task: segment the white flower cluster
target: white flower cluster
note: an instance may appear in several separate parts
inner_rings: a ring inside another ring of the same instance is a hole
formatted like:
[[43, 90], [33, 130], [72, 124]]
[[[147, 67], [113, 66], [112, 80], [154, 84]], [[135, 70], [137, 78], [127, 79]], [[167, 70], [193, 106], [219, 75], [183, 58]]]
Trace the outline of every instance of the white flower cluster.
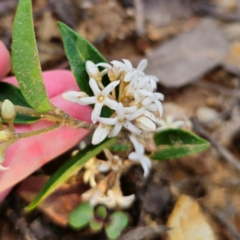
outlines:
[[[134, 134], [139, 135], [142, 131], [156, 131], [156, 126], [157, 118], [161, 117], [163, 110], [161, 102], [164, 98], [163, 94], [156, 92], [158, 78], [151, 75], [147, 75], [143, 72], [147, 65], [147, 60], [145, 59], [140, 62], [137, 68], [134, 68], [129, 60], [123, 59], [123, 62], [113, 60], [111, 64], [103, 63], [94, 64], [91, 60], [86, 62], [86, 67], [89, 77], [89, 85], [93, 92], [94, 96], [89, 96], [83, 92], [79, 92], [71, 91], [64, 94], [63, 97], [68, 100], [74, 102], [84, 105], [94, 104], [94, 108], [92, 112], [91, 119], [93, 123], [99, 122], [99, 124], [93, 135], [92, 143], [97, 144], [104, 140], [107, 136], [112, 137], [117, 136], [123, 127], [124, 127]], [[103, 106], [111, 108], [114, 112], [111, 117], [107, 118], [100, 117]], [[103, 86], [102, 81], [104, 75], [107, 74], [111, 82], [105, 87]], [[99, 70], [99, 66], [104, 69], [101, 71]], [[118, 94], [115, 90], [118, 85], [118, 90]]]

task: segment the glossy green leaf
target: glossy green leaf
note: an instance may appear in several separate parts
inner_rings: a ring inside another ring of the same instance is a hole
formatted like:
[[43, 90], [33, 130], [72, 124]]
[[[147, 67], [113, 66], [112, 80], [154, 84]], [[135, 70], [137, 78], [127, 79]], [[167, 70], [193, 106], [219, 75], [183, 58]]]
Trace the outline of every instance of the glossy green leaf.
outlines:
[[55, 190], [63, 183], [82, 168], [85, 163], [90, 159], [95, 156], [102, 151], [103, 148], [108, 148], [115, 140], [116, 139], [112, 138], [105, 141], [98, 145], [90, 145], [88, 146], [73, 157], [70, 159], [65, 163], [52, 175], [48, 181], [39, 192], [33, 201], [26, 207], [26, 211], [30, 211], [34, 209], [41, 202]]
[[88, 225], [91, 219], [93, 218], [94, 214], [94, 208], [91, 204], [87, 202], [83, 202], [75, 209], [70, 213], [69, 218], [69, 224], [72, 228], [76, 229], [80, 229], [83, 228]]
[[[93, 45], [62, 22], [59, 22], [58, 25], [60, 30], [64, 45], [65, 52], [69, 62], [72, 71], [79, 86], [82, 91], [86, 92], [89, 96], [93, 96], [93, 93], [89, 85], [89, 77], [86, 70], [85, 66], [88, 59], [95, 63], [103, 62], [107, 62], [106, 60]], [[108, 117], [112, 115], [112, 110], [105, 106], [103, 107], [101, 117]], [[105, 86], [110, 83], [108, 77], [103, 77], [103, 85]]]
[[46, 112], [54, 109], [53, 105], [50, 103], [44, 84], [39, 60], [37, 47], [35, 38], [33, 22], [32, 13], [32, 0], [20, 0], [15, 17], [14, 22], [12, 37], [13, 38], [12, 45], [12, 63], [13, 69], [19, 84], [21, 90], [25, 98], [30, 105], [35, 109], [40, 112]]
[[105, 229], [106, 231], [107, 236], [111, 239], [117, 239], [120, 235], [123, 229], [127, 227], [128, 223], [128, 217], [126, 213], [119, 211], [118, 212], [114, 212], [110, 217], [110, 223], [106, 225]]
[[[6, 99], [10, 100], [13, 104], [21, 106], [30, 107], [31, 109], [31, 107], [25, 99], [21, 92], [19, 88], [15, 87], [15, 86], [4, 82], [0, 82], [0, 102], [2, 102]], [[17, 114], [17, 115], [14, 121], [15, 124], [29, 124], [35, 122], [39, 120], [40, 119], [36, 117], [26, 116], [28, 115]]]
[[156, 151], [152, 153], [150, 157], [155, 160], [165, 160], [184, 156], [202, 151], [209, 147], [209, 142], [199, 137], [194, 134], [184, 130], [178, 129], [168, 129], [156, 133], [154, 136], [154, 140], [156, 145], [157, 145], [157, 149]]

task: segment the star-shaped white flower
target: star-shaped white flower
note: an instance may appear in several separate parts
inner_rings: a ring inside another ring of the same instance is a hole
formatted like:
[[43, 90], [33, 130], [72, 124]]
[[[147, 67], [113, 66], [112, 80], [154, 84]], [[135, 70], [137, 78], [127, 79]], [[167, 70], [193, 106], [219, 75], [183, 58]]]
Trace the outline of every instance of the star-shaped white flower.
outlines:
[[172, 116], [167, 116], [165, 122], [163, 119], [159, 119], [157, 120], [157, 124], [161, 126], [158, 129], [157, 127], [157, 131], [160, 131], [166, 129], [172, 128], [176, 129], [177, 128], [181, 128], [185, 123], [186, 122], [181, 120], [175, 121], [174, 120]]
[[101, 197], [99, 198], [99, 202], [103, 204], [110, 209], [118, 208], [123, 209], [125, 209], [130, 208], [135, 199], [135, 195], [134, 194], [127, 196], [123, 196], [122, 192], [119, 185], [115, 185], [111, 190], [108, 190], [107, 195], [106, 197]]
[[150, 169], [152, 165], [150, 159], [146, 156], [143, 154], [145, 153], [144, 146], [136, 140], [133, 136], [129, 136], [130, 139], [133, 144], [134, 148], [135, 148], [135, 152], [131, 152], [128, 157], [129, 159], [130, 160], [136, 162], [140, 162], [141, 165], [144, 171], [144, 177], [147, 177], [149, 174]]
[[121, 130], [123, 126], [129, 130], [131, 132], [137, 135], [141, 134], [141, 130], [136, 127], [131, 121], [132, 121], [143, 114], [144, 109], [140, 109], [130, 114], [126, 113], [126, 111], [122, 103], [118, 103], [117, 107], [116, 108], [116, 112], [117, 116], [113, 118], [98, 118], [98, 121], [106, 125], [114, 125], [113, 129], [112, 130], [109, 134], [108, 136], [111, 137], [117, 136], [118, 134]]
[[112, 129], [112, 127], [108, 125], [100, 123], [97, 128], [94, 132], [92, 139], [92, 144], [95, 145], [96, 145], [103, 141], [108, 135]]

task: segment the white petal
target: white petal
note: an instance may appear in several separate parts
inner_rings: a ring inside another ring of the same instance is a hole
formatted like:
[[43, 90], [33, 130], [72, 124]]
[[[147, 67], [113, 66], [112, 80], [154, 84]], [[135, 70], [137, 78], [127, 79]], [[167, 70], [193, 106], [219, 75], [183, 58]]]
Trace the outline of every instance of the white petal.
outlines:
[[142, 71], [145, 69], [148, 63], [147, 59], [142, 59], [138, 65], [137, 70]]
[[144, 116], [142, 116], [135, 119], [135, 125], [141, 129], [145, 131], [149, 131], [151, 132], [156, 131], [156, 126], [154, 122], [148, 118]]
[[125, 64], [129, 72], [130, 71], [133, 69], [132, 63], [128, 60], [126, 59], [123, 59], [123, 61]]
[[98, 102], [96, 103], [91, 115], [91, 119], [93, 123], [95, 123], [99, 120], [98, 119], [100, 116], [103, 105], [103, 104]]
[[125, 75], [124, 80], [126, 82], [130, 82], [132, 79], [134, 74], [132, 73], [134, 72], [129, 72]]
[[157, 92], [153, 94], [156, 96], [155, 97], [159, 100], [163, 101], [164, 99], [164, 95], [162, 93]]
[[119, 61], [113, 60], [115, 61], [111, 61], [112, 65], [113, 65], [118, 68], [123, 69], [121, 70], [127, 71], [127, 68], [125, 64]]
[[157, 101], [154, 101], [158, 110], [158, 111], [161, 117], [163, 113], [163, 108], [161, 102], [156, 100]]
[[107, 125], [115, 125], [117, 123], [118, 119], [116, 117], [114, 118], [105, 118], [99, 117], [98, 120], [99, 122]]
[[153, 97], [154, 96], [152, 92], [145, 90], [139, 90], [138, 92], [142, 95], [144, 96]]
[[145, 178], [149, 175], [150, 169], [147, 164], [147, 163], [143, 161], [143, 163], [141, 160], [141, 165], [143, 169], [144, 173], [144, 175], [143, 175]]
[[99, 73], [99, 71], [96, 65], [91, 61], [87, 61], [86, 64], [86, 71], [87, 71], [89, 76], [91, 77], [93, 76], [97, 76]]
[[114, 127], [112, 131], [110, 132], [109, 137], [113, 137], [118, 135], [122, 128], [122, 124], [118, 122]]
[[114, 81], [110, 83], [110, 85], [109, 83], [107, 87], [105, 87], [105, 88], [102, 92], [103, 95], [105, 96], [109, 94], [120, 82], [121, 81]]
[[98, 66], [105, 68], [109, 68], [107, 69], [111, 68], [111, 65], [106, 63], [99, 63], [95, 65], [97, 66], [100, 67]]
[[142, 105], [145, 106], [150, 105], [153, 101], [154, 100], [150, 97], [147, 97], [142, 101]]
[[118, 103], [115, 101], [107, 97], [106, 97], [103, 102], [103, 104], [114, 110], [116, 110]]
[[94, 96], [90, 97], [83, 97], [78, 100], [78, 103], [82, 105], [86, 105], [93, 104], [97, 102], [97, 98]]
[[128, 121], [123, 123], [124, 127], [128, 129], [128, 130], [134, 134], [138, 135], [141, 134], [142, 131], [133, 124], [130, 122]]
[[90, 86], [95, 96], [101, 95], [100, 94], [101, 92], [96, 81], [92, 78], [90, 78], [89, 83]]
[[1, 163], [0, 166], [0, 171], [5, 171], [10, 169], [10, 167], [4, 167]]
[[110, 166], [109, 162], [104, 162], [106, 163], [101, 163], [98, 168], [98, 170], [102, 173], [108, 172], [110, 170]]
[[124, 117], [124, 108], [122, 103], [121, 102], [119, 103], [118, 104], [116, 108], [116, 112], [118, 117], [118, 119], [123, 119]]
[[122, 208], [122, 209], [126, 209], [130, 207], [131, 207], [131, 206], [135, 199], [135, 195], [133, 193], [132, 195], [119, 197], [117, 199], [118, 206]]
[[147, 117], [148, 118], [154, 122], [158, 121], [157, 120], [154, 114], [146, 110], [145, 110], [143, 114], [143, 116]]
[[[81, 93], [82, 93], [84, 92], [70, 91], [68, 92], [67, 92], [62, 95], [64, 99], [65, 99], [72, 102], [78, 102], [79, 98], [81, 97]], [[85, 97], [87, 96], [86, 94]]]
[[132, 136], [129, 136], [130, 139], [133, 145], [135, 150], [138, 155], [139, 161], [140, 159], [140, 155], [143, 155], [145, 152], [144, 147], [141, 143], [137, 141], [137, 139]]
[[93, 135], [92, 142], [92, 144], [96, 145], [97, 144], [101, 142], [106, 138], [109, 133], [111, 129], [111, 127], [107, 126], [104, 125], [100, 123], [96, 130], [95, 131]]
[[128, 107], [124, 107], [124, 114], [130, 114], [136, 111], [137, 111], [137, 107], [134, 105], [135, 106]]
[[130, 115], [129, 115], [127, 119], [130, 121], [131, 121], [137, 118], [143, 114], [144, 112], [144, 108], [140, 108], [142, 109], [139, 109]]
[[131, 152], [128, 157], [129, 159], [130, 160], [136, 162], [140, 162], [140, 159], [141, 155], [140, 155], [135, 152]]
[[145, 105], [145, 109], [150, 111], [153, 112], [157, 111], [157, 107], [156, 107], [155, 103], [152, 103], [148, 105]]

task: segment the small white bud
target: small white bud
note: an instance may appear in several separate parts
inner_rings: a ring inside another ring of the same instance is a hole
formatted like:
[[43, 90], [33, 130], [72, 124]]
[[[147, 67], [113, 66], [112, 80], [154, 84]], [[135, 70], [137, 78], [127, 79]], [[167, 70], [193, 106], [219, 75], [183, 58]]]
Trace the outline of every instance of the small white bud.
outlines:
[[102, 76], [97, 66], [91, 61], [87, 61], [86, 64], [86, 68], [87, 72], [90, 77], [90, 78], [94, 78], [96, 81], [100, 81], [102, 80]]
[[0, 131], [0, 143], [3, 142], [5, 142], [11, 139], [12, 137], [12, 133], [8, 130], [7, 129], [5, 130]]
[[156, 131], [156, 126], [154, 122], [148, 118], [144, 116], [141, 116], [137, 118], [136, 117], [135, 122], [134, 120], [136, 126], [145, 131], [149, 131], [151, 132]]
[[6, 120], [14, 120], [16, 116], [16, 111], [14, 106], [12, 102], [7, 99], [3, 102], [2, 107], [2, 111], [1, 113], [2, 117]]

